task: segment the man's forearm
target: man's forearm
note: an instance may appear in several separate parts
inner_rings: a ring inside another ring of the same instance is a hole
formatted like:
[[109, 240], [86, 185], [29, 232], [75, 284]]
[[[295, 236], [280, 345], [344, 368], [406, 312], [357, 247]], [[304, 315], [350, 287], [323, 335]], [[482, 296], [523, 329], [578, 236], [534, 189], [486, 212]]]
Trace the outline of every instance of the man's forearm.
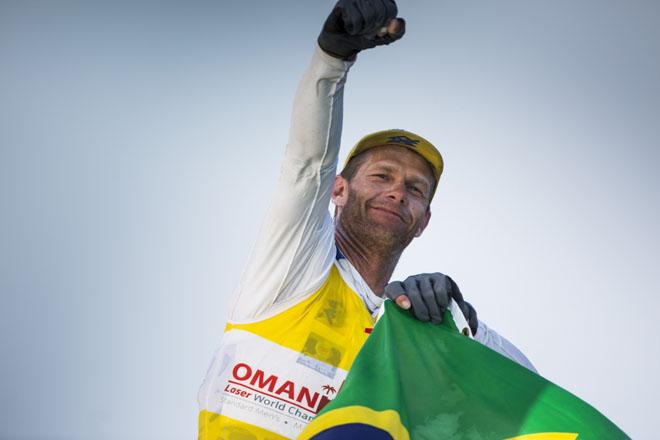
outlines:
[[294, 103], [290, 134], [285, 157], [275, 195], [265, 218], [239, 286], [235, 293], [230, 310], [230, 319], [236, 321], [246, 321], [258, 319], [265, 314], [271, 313], [278, 305], [309, 291], [334, 256], [328, 208], [341, 132], [342, 106], [342, 89], [346, 74], [351, 63], [330, 57], [318, 48], [299, 86]]
[[324, 169], [333, 166], [336, 162], [341, 135], [343, 104], [343, 88], [348, 70], [353, 63], [335, 58], [325, 53], [317, 46], [311, 62], [300, 83], [295, 96], [286, 155], [287, 160], [291, 160], [304, 168], [303, 173], [307, 175], [317, 173], [319, 168]]
[[341, 136], [343, 93], [343, 86], [349, 69], [358, 52], [381, 45], [387, 45], [401, 38], [405, 32], [405, 21], [396, 17], [398, 10], [394, 0], [382, 0], [376, 3], [369, 0], [339, 0], [328, 17], [317, 40], [318, 44], [313, 59], [300, 84], [295, 98], [287, 153], [287, 159], [300, 167], [300, 177], [311, 177], [318, 172], [335, 166]]

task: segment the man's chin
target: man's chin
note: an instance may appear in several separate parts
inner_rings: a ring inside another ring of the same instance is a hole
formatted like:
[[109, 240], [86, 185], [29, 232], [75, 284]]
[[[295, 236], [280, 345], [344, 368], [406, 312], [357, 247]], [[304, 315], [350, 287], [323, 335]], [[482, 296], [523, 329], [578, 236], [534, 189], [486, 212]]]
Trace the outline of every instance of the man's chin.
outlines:
[[399, 239], [409, 234], [406, 225], [400, 220], [376, 218], [372, 218], [368, 223], [367, 228], [367, 232], [371, 234], [376, 235], [384, 239], [389, 238], [394, 241], [398, 241]]

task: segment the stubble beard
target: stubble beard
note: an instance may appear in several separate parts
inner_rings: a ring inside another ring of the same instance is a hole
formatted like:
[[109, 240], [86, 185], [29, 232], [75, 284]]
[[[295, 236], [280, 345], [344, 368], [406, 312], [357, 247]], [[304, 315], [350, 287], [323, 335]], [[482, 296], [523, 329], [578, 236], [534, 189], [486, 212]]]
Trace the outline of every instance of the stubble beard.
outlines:
[[396, 228], [388, 227], [370, 218], [368, 210], [368, 201], [364, 201], [349, 193], [347, 201], [342, 210], [340, 218], [340, 222], [342, 227], [360, 246], [368, 249], [373, 252], [377, 252], [382, 255], [398, 255], [407, 247], [414, 237], [414, 232], [406, 229], [408, 228]]

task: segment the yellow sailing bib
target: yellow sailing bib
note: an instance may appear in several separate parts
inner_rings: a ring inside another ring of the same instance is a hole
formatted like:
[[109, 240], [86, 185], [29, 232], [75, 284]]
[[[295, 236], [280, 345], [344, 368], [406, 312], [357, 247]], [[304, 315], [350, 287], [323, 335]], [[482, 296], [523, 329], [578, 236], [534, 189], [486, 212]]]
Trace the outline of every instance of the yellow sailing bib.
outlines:
[[331, 400], [340, 388], [347, 373], [373, 324], [373, 319], [360, 298], [341, 277], [334, 265], [324, 285], [313, 294], [286, 310], [265, 320], [244, 324], [227, 323], [222, 342], [200, 391], [200, 399], [203, 407], [199, 414], [199, 440], [257, 440], [294, 438], [325, 404]]

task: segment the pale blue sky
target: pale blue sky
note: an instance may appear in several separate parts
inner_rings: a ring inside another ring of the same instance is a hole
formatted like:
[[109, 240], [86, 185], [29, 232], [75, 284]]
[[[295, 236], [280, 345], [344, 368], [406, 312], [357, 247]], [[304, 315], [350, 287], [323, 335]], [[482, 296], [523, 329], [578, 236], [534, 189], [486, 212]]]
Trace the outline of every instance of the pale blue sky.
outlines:
[[[315, 39], [333, 1], [271, 2], [0, 2], [0, 347], [0, 439], [180, 439], [196, 437], [196, 392], [223, 330], [227, 300], [237, 282], [275, 182], [286, 138], [293, 94], [312, 52]], [[654, 337], [659, 316], [660, 180], [656, 171], [660, 156], [660, 4], [654, 1], [399, 1], [400, 15], [408, 20], [408, 33], [401, 42], [360, 55], [347, 83], [343, 142], [347, 147], [367, 132], [400, 126], [423, 134], [442, 149], [447, 164], [428, 230], [405, 254], [395, 276], [400, 278], [416, 272], [443, 271], [455, 279], [484, 320], [518, 345], [543, 374], [593, 404], [635, 438], [656, 438], [654, 410], [660, 387], [660, 349]]]

